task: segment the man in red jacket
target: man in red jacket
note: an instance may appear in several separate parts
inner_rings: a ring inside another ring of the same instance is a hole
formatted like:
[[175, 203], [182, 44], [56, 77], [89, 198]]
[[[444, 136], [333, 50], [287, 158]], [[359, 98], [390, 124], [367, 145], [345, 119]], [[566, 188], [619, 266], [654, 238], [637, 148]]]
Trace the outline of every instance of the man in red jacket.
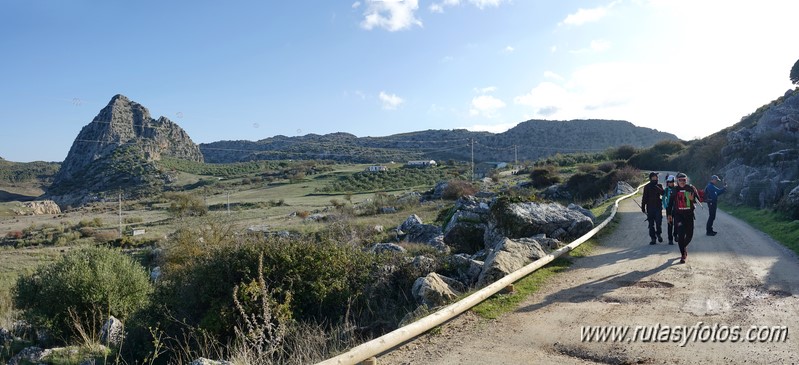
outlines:
[[654, 245], [656, 242], [656, 237], [659, 242], [663, 242], [662, 235], [662, 205], [661, 198], [664, 192], [662, 185], [658, 183], [658, 172], [650, 172], [649, 176], [650, 182], [644, 186], [641, 208], [643, 212], [647, 215], [647, 219], [650, 239], [651, 237], [650, 245]]
[[674, 235], [680, 249], [681, 255], [680, 263], [685, 263], [687, 256], [687, 247], [692, 239], [694, 228], [694, 210], [696, 205], [700, 204], [697, 189], [692, 185], [688, 184], [688, 179], [686, 174], [682, 173], [677, 173], [677, 187], [672, 191], [666, 211], [668, 221], [674, 223]]

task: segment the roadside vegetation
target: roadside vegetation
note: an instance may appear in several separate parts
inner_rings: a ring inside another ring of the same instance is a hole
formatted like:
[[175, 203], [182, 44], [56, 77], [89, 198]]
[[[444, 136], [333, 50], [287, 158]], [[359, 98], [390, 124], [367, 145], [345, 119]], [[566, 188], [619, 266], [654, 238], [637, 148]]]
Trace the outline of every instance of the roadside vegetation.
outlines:
[[[51, 334], [46, 341], [35, 336], [33, 328], [3, 348], [0, 361], [7, 361], [12, 354], [33, 343], [67, 347], [44, 361], [72, 365], [91, 357], [97, 363], [187, 363], [199, 357], [227, 359], [247, 364], [311, 363], [396, 328], [418, 307], [409, 291], [416, 278], [447, 266], [443, 255], [426, 245], [398, 242], [405, 250], [403, 254], [374, 253], [369, 250], [377, 242], [397, 242], [395, 228], [413, 213], [426, 222], [442, 224], [456, 198], [488, 190], [518, 201], [539, 201], [546, 184], [530, 185], [530, 173], [492, 173], [488, 179], [469, 183], [467, 165], [451, 164], [435, 168], [391, 168], [385, 172], [364, 172], [366, 165], [333, 165], [315, 162], [257, 162], [217, 166], [171, 161], [170, 172], [177, 178], [165, 193], [138, 200], [102, 202], [63, 214], [50, 221], [23, 220], [2, 238], [2, 253], [11, 258], [33, 253], [29, 260], [4, 260], [0, 266], [0, 327], [12, 328], [20, 319]], [[605, 184], [585, 199], [596, 210], [608, 207], [602, 198], [619, 181], [640, 179], [640, 174], [608, 156], [588, 158], [563, 156], [541, 163], [553, 182], [569, 183], [577, 175], [591, 175]], [[104, 347], [99, 337], [99, 322], [110, 313], [125, 321], [128, 335], [123, 344]], [[566, 268], [569, 261], [562, 258], [520, 284], [517, 296], [535, 290], [545, 278]], [[450, 182], [439, 194], [443, 200], [419, 202], [419, 193], [428, 193], [440, 181]], [[49, 298], [71, 298], [60, 306], [41, 307]], [[432, 259], [425, 267], [413, 263], [420, 254]], [[132, 237], [132, 230], [147, 228], [145, 234]], [[597, 183], [586, 179], [573, 187]], [[591, 246], [586, 244], [574, 256]]]

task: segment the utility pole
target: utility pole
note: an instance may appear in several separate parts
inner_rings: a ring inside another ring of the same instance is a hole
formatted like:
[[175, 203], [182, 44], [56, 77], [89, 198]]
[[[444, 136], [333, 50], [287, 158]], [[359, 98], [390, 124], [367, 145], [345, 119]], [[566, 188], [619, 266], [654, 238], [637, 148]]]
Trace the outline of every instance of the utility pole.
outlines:
[[475, 168], [474, 159], [474, 140], [472, 137], [471, 142], [471, 181], [474, 181], [475, 175], [475, 171], [474, 173]]
[[230, 195], [229, 190], [227, 193], [226, 191], [227, 201], [227, 214], [230, 215], [230, 198], [229, 200]]
[[514, 145], [514, 152], [515, 156], [514, 163], [514, 167], [515, 169], [518, 165], [518, 154], [517, 145]]
[[118, 194], [118, 209], [119, 229], [119, 238], [122, 238], [122, 234], [123, 230], [122, 225], [122, 209], [121, 194], [122, 193]]

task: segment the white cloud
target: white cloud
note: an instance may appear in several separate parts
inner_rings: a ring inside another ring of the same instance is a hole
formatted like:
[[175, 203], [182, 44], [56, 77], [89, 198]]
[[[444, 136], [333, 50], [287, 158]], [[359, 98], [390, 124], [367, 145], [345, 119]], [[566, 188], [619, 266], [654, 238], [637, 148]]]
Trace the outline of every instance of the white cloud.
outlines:
[[489, 95], [481, 95], [472, 99], [470, 110], [469, 112], [470, 116], [483, 116], [487, 118], [493, 118], [497, 117], [497, 111], [500, 109], [505, 107], [507, 105], [501, 100]]
[[550, 53], [555, 53], [557, 50], [558, 49], [556, 45], [555, 47], [554, 45], [550, 47]]
[[389, 31], [397, 31], [411, 28], [414, 26], [422, 27], [422, 22], [416, 18], [415, 13], [418, 8], [418, 0], [366, 0], [366, 9], [364, 13], [364, 18], [361, 23], [361, 27], [368, 30], [374, 29], [376, 27], [383, 28]]
[[507, 0], [470, 0], [468, 1], [477, 7], [481, 10], [482, 10], [487, 7], [497, 7]]
[[355, 9], [359, 8], [361, 4], [359, 1], [357, 1], [352, 4], [352, 8]]
[[489, 86], [489, 87], [480, 88], [476, 88], [473, 90], [477, 93], [484, 94], [495, 92], [497, 89], [497, 87], [493, 86]]
[[554, 72], [550, 71], [545, 71], [544, 73], [544, 77], [546, 78], [553, 79], [559, 81], [563, 81], [564, 79], [563, 77]]
[[576, 54], [583, 54], [587, 53], [592, 52], [596, 53], [605, 51], [611, 47], [611, 43], [606, 40], [592, 40], [589, 47], [579, 49], [575, 50], [570, 50], [569, 53]]
[[445, 56], [439, 61], [442, 63], [448, 63], [454, 61], [454, 57], [450, 56]]
[[597, 21], [605, 17], [608, 13], [610, 9], [620, 2], [616, 0], [607, 5], [589, 9], [580, 8], [574, 13], [568, 15], [559, 25], [563, 25], [580, 26], [584, 24]]
[[[429, 9], [430, 11], [436, 13], [443, 13], [446, 7], [451, 7], [458, 6], [463, 2], [460, 0], [444, 0], [437, 3], [430, 4]], [[485, 9], [487, 7], [498, 7], [504, 2], [508, 2], [511, 0], [468, 0], [468, 2], [481, 10]]]
[[505, 51], [509, 53], [515, 51], [515, 48], [511, 46], [506, 46], [504, 50]]
[[383, 103], [383, 109], [390, 110], [394, 110], [405, 101], [398, 96], [394, 94], [389, 94], [383, 91], [379, 92], [379, 98]]
[[598, 52], [604, 51], [610, 48], [611, 44], [609, 41], [605, 40], [592, 40], [590, 46], [590, 47], [593, 51]]

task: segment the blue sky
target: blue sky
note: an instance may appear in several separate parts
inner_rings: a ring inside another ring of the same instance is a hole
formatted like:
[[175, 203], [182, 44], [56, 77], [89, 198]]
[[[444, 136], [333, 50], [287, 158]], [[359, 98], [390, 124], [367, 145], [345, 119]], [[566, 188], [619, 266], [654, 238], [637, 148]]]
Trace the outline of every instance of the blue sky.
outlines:
[[733, 124], [792, 87], [787, 74], [799, 55], [795, 15], [799, 13], [799, 1], [740, 1], [634, 0], [593, 1], [481, 0], [241, 1], [39, 1], [1, 0], [0, 11], [0, 157], [13, 161], [63, 161], [76, 135], [116, 93], [123, 94], [147, 107], [154, 118], [164, 115], [182, 126], [196, 143], [238, 139], [257, 140], [276, 135], [296, 135], [347, 132], [360, 136], [382, 136], [418, 130], [463, 128], [501, 132], [527, 119], [621, 119], [689, 139], [705, 136]]

